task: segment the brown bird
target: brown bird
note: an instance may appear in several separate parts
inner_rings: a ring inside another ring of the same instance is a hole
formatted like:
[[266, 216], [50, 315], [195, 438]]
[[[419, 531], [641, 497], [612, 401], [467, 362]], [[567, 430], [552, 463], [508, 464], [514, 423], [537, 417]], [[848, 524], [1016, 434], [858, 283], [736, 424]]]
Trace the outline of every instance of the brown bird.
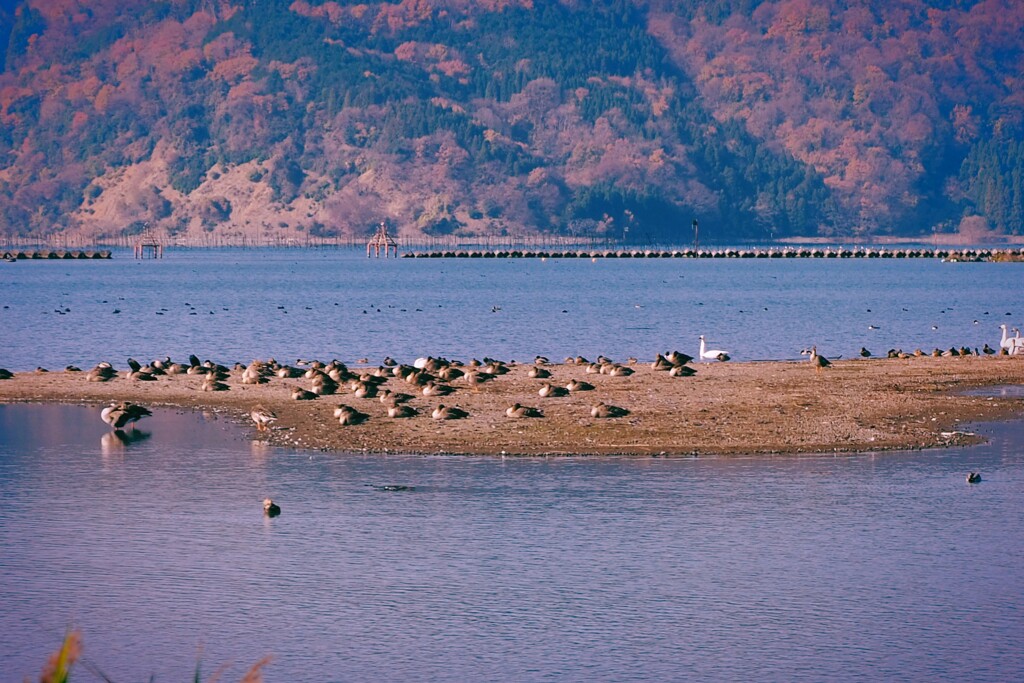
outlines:
[[508, 407], [505, 412], [508, 417], [513, 418], [536, 418], [543, 417], [542, 411], [535, 407], [523, 406], [517, 402]]
[[250, 417], [256, 425], [258, 431], [267, 431], [270, 424], [278, 419], [276, 414], [271, 410], [265, 408], [261, 405], [257, 404], [250, 410]]
[[448, 419], [462, 419], [468, 417], [468, 412], [458, 407], [450, 407], [440, 403], [432, 412], [432, 418], [437, 420]]
[[600, 402], [592, 405], [590, 413], [593, 418], [616, 418], [628, 415], [630, 411], [624, 408]]

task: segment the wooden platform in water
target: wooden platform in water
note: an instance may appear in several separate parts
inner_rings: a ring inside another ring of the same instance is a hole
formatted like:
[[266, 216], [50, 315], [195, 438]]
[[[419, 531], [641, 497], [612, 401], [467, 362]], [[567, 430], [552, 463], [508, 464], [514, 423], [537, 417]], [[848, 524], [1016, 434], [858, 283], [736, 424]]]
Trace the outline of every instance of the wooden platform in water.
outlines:
[[112, 252], [107, 250], [11, 250], [9, 251], [0, 251], [0, 258], [6, 261], [25, 260], [62, 259], [80, 260], [93, 259], [112, 259]]
[[1018, 261], [1024, 258], [1024, 250], [1014, 249], [943, 249], [921, 248], [890, 249], [880, 248], [769, 248], [765, 249], [687, 249], [665, 250], [638, 249], [600, 250], [581, 249], [535, 250], [515, 249], [493, 250], [452, 250], [411, 252], [404, 254], [404, 258], [639, 258], [831, 258], [837, 259], [858, 258], [889, 258], [902, 259], [921, 258], [938, 259], [951, 262]]

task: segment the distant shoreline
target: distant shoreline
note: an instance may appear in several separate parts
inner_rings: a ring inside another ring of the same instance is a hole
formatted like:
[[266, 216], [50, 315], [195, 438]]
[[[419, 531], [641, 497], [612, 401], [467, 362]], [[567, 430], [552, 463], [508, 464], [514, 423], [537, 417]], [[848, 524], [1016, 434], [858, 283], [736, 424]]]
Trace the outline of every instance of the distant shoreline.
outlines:
[[[617, 377], [587, 373], [582, 365], [550, 365], [551, 384], [562, 385], [573, 379], [590, 382], [595, 388], [560, 398], [541, 398], [537, 392], [543, 380], [527, 378], [528, 365], [511, 366], [511, 371], [473, 390], [460, 380], [451, 382], [456, 392], [444, 398], [426, 398], [398, 377], [387, 380], [384, 388], [417, 395], [410, 402], [420, 413], [409, 419], [390, 419], [380, 400], [355, 397], [347, 387], [313, 401], [295, 401], [290, 398], [293, 388], [310, 389], [310, 379], [272, 379], [265, 385], [242, 384], [238, 369], [226, 381], [229, 391], [202, 392], [202, 377], [191, 375], [163, 376], [152, 382], [130, 381], [121, 375], [106, 383], [87, 382], [84, 372], [17, 373], [12, 379], [0, 381], [0, 402], [72, 402], [100, 406], [123, 399], [143, 404], [225, 410], [271, 445], [348, 452], [483, 455], [671, 455], [854, 452], [938, 447], [971, 443], [976, 438], [961, 431], [962, 424], [1015, 418], [1024, 415], [1024, 398], [969, 395], [967, 389], [1024, 384], [1024, 358], [1006, 356], [937, 358], [835, 360], [831, 367], [816, 372], [805, 360], [694, 364], [696, 376], [674, 377], [638, 362], [633, 376]], [[247, 415], [255, 403], [277, 412], [278, 419], [266, 435], [258, 435]], [[342, 402], [368, 415], [363, 424], [342, 427], [333, 416], [334, 407]], [[457, 406], [470, 413], [467, 419], [438, 421], [428, 414], [439, 403]], [[591, 417], [590, 405], [599, 401], [628, 409], [628, 416], [608, 419]], [[545, 417], [516, 419], [505, 416], [505, 409], [514, 402], [541, 409]]]

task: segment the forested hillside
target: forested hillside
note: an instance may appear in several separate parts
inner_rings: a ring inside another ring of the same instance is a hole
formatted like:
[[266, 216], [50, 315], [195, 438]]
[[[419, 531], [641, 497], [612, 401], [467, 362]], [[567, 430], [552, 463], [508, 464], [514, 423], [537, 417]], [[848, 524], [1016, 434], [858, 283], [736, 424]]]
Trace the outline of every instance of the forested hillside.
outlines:
[[65, 232], [100, 239], [150, 229], [173, 236], [263, 239], [365, 234], [384, 219], [402, 236], [560, 234], [634, 240], [689, 241], [691, 220], [700, 219], [702, 239], [725, 241], [803, 236], [858, 237], [964, 232], [1024, 233], [1024, 4], [1015, 0], [610, 0], [406, 0], [390, 3], [307, 0], [0, 0], [0, 232], [17, 237]]

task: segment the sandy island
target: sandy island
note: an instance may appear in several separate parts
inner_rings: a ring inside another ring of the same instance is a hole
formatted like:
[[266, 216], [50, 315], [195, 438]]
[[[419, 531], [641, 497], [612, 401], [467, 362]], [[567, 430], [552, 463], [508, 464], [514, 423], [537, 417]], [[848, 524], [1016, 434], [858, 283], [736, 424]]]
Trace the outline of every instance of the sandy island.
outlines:
[[[550, 364], [551, 383], [563, 386], [572, 379], [590, 382], [595, 388], [556, 398], [537, 395], [543, 381], [526, 376], [532, 365], [513, 365], [511, 371], [475, 389], [453, 380], [454, 393], [444, 398], [426, 398], [400, 378], [390, 378], [382, 387], [415, 395], [410, 404], [420, 411], [414, 418], [392, 419], [379, 399], [357, 398], [345, 384], [334, 394], [307, 401], [292, 400], [293, 388], [310, 389], [310, 380], [272, 378], [265, 385], [242, 384], [240, 369], [232, 370], [227, 391], [202, 391], [203, 376], [170, 374], [148, 382], [129, 380], [124, 369], [110, 382], [88, 382], [85, 372], [24, 372], [0, 382], [0, 402], [84, 402], [98, 407], [123, 399], [144, 405], [212, 409], [227, 413], [272, 445], [356, 452], [540, 455], [633, 454], [691, 455], [823, 452], [921, 448], [971, 443], [975, 438], [961, 430], [964, 423], [1004, 419], [1024, 415], [1024, 398], [969, 395], [969, 389], [1024, 383], [1024, 356], [840, 360], [817, 372], [807, 361], [697, 363], [694, 377], [673, 377], [642, 362], [631, 366], [635, 373], [624, 377], [589, 374], [583, 366]], [[258, 433], [248, 415], [256, 403], [274, 411], [279, 418], [268, 432]], [[339, 402], [353, 406], [369, 416], [362, 424], [344, 426], [332, 415]], [[599, 401], [629, 409], [629, 416], [603, 419], [591, 417], [590, 406]], [[463, 408], [470, 416], [460, 420], [434, 420], [429, 413], [438, 403]], [[514, 402], [541, 409], [544, 417], [512, 419], [504, 411]]]

